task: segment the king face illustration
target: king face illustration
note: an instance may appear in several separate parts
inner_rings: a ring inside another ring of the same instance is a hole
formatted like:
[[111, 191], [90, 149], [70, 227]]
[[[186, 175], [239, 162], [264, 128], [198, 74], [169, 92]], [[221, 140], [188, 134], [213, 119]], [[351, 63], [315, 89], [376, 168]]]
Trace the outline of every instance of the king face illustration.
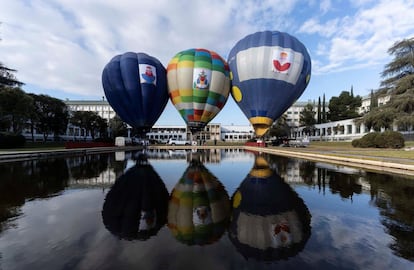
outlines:
[[207, 75], [204, 70], [201, 70], [201, 71], [198, 75], [195, 85], [196, 85], [196, 88], [203, 89], [205, 89], [209, 87], [209, 80]]
[[288, 73], [288, 71], [291, 66], [291, 56], [289, 52], [285, 51], [275, 51], [273, 57], [273, 71], [281, 73]]
[[141, 83], [146, 83], [155, 84], [156, 77], [155, 68], [154, 66], [144, 64], [140, 64], [139, 66], [139, 70], [141, 77]]

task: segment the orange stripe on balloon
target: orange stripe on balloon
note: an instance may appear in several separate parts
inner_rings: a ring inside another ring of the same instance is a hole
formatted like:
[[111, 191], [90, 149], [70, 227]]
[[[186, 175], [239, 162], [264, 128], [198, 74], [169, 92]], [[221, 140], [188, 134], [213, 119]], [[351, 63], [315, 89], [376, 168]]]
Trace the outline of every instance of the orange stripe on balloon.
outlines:
[[174, 91], [170, 91], [170, 95], [173, 99], [174, 98], [178, 97], [180, 93], [179, 94], [179, 90], [172, 90]]

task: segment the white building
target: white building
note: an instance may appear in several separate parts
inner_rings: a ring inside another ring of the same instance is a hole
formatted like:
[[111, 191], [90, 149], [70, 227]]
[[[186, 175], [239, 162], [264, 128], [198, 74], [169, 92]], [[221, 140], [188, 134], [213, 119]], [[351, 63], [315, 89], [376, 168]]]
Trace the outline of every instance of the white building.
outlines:
[[246, 141], [253, 138], [255, 136], [253, 127], [251, 125], [247, 126], [233, 125], [223, 125], [221, 128], [221, 140], [229, 142], [235, 142]]
[[[147, 139], [151, 139], [159, 141], [165, 142], [170, 138], [188, 140], [194, 140], [202, 142], [208, 141], [219, 140], [230, 142], [235, 142], [246, 141], [255, 137], [254, 128], [250, 125], [246, 126], [232, 125], [222, 125], [218, 123], [212, 123], [207, 125], [204, 129], [193, 137], [185, 125], [159, 126], [154, 126], [146, 135]], [[351, 140], [361, 137], [370, 131], [362, 124], [358, 124], [352, 119], [345, 120], [320, 124], [315, 124], [315, 132], [309, 137], [313, 140]], [[115, 111], [111, 107], [108, 102], [103, 99], [101, 100], [66, 100], [65, 102], [71, 111], [92, 111], [108, 121], [116, 115]], [[306, 136], [300, 124], [300, 114], [307, 104], [311, 103], [316, 113], [319, 105], [313, 101], [306, 102], [295, 102], [285, 113], [288, 125], [292, 127], [291, 133], [291, 137], [300, 138]], [[69, 124], [67, 130], [66, 135], [60, 136], [66, 140], [76, 140], [85, 138], [90, 139], [90, 136], [78, 127], [74, 127]], [[359, 109], [359, 113], [367, 113], [370, 109], [371, 96], [367, 95], [362, 98], [362, 105]], [[383, 96], [378, 99], [378, 107], [390, 101], [390, 96]], [[35, 134], [35, 138], [42, 140], [41, 134]], [[29, 139], [32, 135], [26, 132], [25, 136]], [[325, 112], [329, 110], [326, 103]], [[51, 135], [49, 139], [54, 139]], [[317, 115], [315, 112], [315, 119]]]
[[[359, 107], [358, 112], [360, 115], [364, 114], [370, 111], [371, 107], [371, 95], [365, 95], [367, 96], [363, 96], [362, 99], [361, 107]], [[385, 104], [390, 101], [391, 96], [389, 95], [385, 95], [387, 96], [379, 96], [377, 100], [378, 106], [381, 106]]]
[[101, 117], [105, 119], [109, 122], [111, 118], [115, 117], [116, 113], [115, 112], [109, 104], [108, 102], [103, 99], [101, 100], [68, 100], [68, 99], [64, 101], [67, 106], [68, 106], [69, 110], [73, 112], [76, 111], [90, 111], [95, 112]]

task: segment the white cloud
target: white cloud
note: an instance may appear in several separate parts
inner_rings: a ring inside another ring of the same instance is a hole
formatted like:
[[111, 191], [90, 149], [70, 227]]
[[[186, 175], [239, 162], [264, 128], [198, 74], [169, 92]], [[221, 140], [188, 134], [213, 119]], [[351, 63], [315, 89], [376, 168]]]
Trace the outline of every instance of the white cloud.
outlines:
[[388, 59], [387, 49], [395, 42], [404, 38], [411, 37], [414, 33], [414, 2], [399, 0], [394, 1], [384, 1], [376, 2], [367, 9], [365, 5], [371, 1], [359, 1], [358, 6], [364, 6], [355, 13], [355, 14], [321, 23], [319, 19], [313, 18], [306, 21], [300, 29], [299, 32], [310, 34], [317, 34], [322, 37], [318, 43], [317, 50], [317, 55], [325, 57], [324, 65], [318, 69], [314, 69], [315, 73], [335, 72], [375, 65], [382, 64]]
[[331, 1], [329, 0], [324, 0], [320, 1], [320, 10], [323, 12], [321, 13], [325, 13], [329, 11], [331, 7]]
[[[288, 16], [293, 8], [296, 1], [271, 0], [254, 2], [222, 0], [208, 1], [170, 1], [166, 0], [154, 1], [97, 1], [64, 0], [56, 1], [10, 1], [3, 3], [0, 12], [2, 36], [0, 58], [5, 65], [19, 70], [17, 76], [23, 82], [47, 89], [58, 89], [80, 95], [102, 95], [101, 74], [103, 67], [113, 56], [127, 51], [144, 52], [156, 57], [166, 66], [171, 58], [179, 51], [195, 47], [205, 48], [216, 51], [225, 58], [235, 42], [249, 33], [269, 28], [278, 29], [289, 24]], [[276, 16], [281, 9], [285, 12]]]
[[[387, 57], [386, 49], [396, 41], [414, 34], [414, 2], [401, 0], [389, 1], [351, 0], [351, 6], [360, 8], [353, 14], [338, 11], [330, 0], [319, 2], [310, 1], [306, 4], [298, 1], [271, 0], [259, 1], [241, 1], [223, 0], [201, 1], [184, 0], [178, 1], [159, 0], [155, 1], [141, 1], [123, 0], [111, 1], [89, 0], [66, 0], [46, 1], [42, 0], [22, 1], [7, 0], [2, 2], [0, 13], [0, 36], [0, 61], [7, 66], [18, 70], [17, 76], [19, 80], [42, 89], [56, 89], [77, 95], [102, 96], [101, 73], [104, 66], [115, 55], [128, 51], [145, 52], [156, 57], [165, 65], [179, 51], [195, 47], [207, 48], [215, 51], [225, 58], [238, 40], [253, 32], [265, 30], [277, 30], [296, 33], [316, 41], [307, 43], [314, 60], [313, 67], [313, 74], [342, 71], [380, 63]], [[343, 14], [336, 18], [334, 14]], [[323, 14], [317, 17], [313, 14]]]
[[299, 30], [299, 32], [301, 32], [309, 34], [318, 34], [324, 37], [330, 37], [337, 33], [339, 26], [338, 27], [339, 22], [339, 19], [334, 19], [327, 21], [324, 25], [320, 24], [319, 20], [316, 18], [311, 18], [304, 23]]

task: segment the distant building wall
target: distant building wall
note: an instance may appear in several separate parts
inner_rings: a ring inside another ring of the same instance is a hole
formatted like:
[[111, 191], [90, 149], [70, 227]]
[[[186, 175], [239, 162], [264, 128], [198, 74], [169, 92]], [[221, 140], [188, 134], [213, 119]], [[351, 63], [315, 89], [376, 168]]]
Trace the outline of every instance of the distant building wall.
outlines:
[[[286, 118], [291, 130], [290, 136], [293, 138], [301, 138], [308, 136], [313, 140], [351, 140], [361, 137], [370, 131], [362, 124], [357, 124], [354, 119], [350, 119], [320, 124], [315, 124], [315, 131], [310, 135], [306, 135], [301, 126], [300, 128], [300, 114], [307, 104], [311, 103], [317, 113], [318, 105], [313, 100], [306, 102], [295, 102], [285, 113]], [[234, 142], [246, 141], [255, 137], [254, 128], [250, 125], [243, 126], [237, 125], [222, 125], [218, 123], [210, 123], [202, 131], [193, 136], [185, 125], [167, 126], [155, 126], [146, 134], [146, 138], [165, 142], [170, 138], [188, 140], [192, 139], [201, 142], [219, 140]], [[100, 116], [108, 121], [117, 115], [108, 102], [103, 99], [101, 100], [66, 100], [65, 102], [71, 112], [78, 111], [90, 111], [95, 112]], [[76, 140], [91, 139], [90, 134], [87, 134], [85, 130], [69, 124], [65, 135], [59, 136], [65, 140]], [[368, 95], [362, 98], [362, 104], [358, 111], [361, 113], [367, 113], [370, 109], [371, 97]], [[378, 98], [378, 106], [382, 106], [390, 100], [390, 96], [383, 96]], [[30, 129], [26, 129], [23, 134], [26, 138], [31, 139]], [[36, 140], [43, 140], [43, 135], [35, 132], [34, 136]], [[409, 138], [413, 132], [405, 129], [402, 133]], [[53, 135], [49, 134], [49, 140], [53, 140]], [[326, 103], [325, 112], [329, 110]], [[317, 118], [317, 114], [315, 114], [315, 119]], [[393, 130], [397, 130], [396, 126]]]

